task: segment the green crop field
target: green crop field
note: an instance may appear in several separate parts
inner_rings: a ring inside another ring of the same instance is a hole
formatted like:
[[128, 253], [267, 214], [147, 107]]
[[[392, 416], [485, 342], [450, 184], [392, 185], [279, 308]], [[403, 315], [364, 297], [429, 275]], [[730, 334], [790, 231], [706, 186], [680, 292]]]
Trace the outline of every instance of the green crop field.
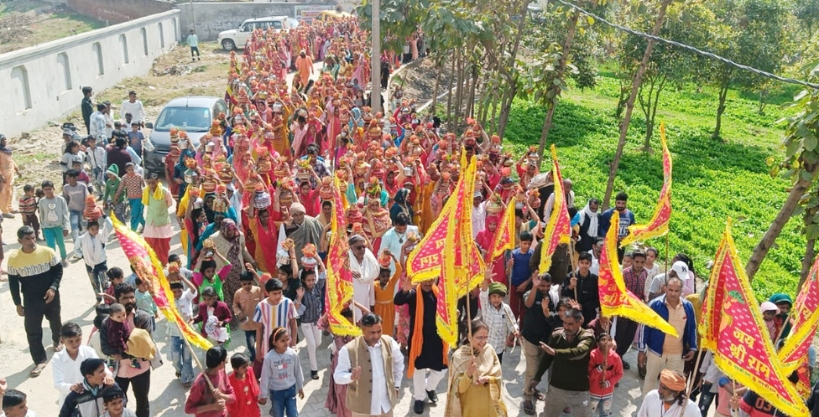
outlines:
[[[673, 210], [669, 238], [671, 256], [683, 251], [694, 259], [698, 277], [708, 279], [706, 263], [713, 258], [728, 217], [733, 219], [733, 233], [743, 265], [777, 213], [786, 197], [789, 183], [783, 179], [771, 177], [767, 159], [778, 160], [785, 155], [781, 145], [782, 127], [775, 122], [789, 113], [786, 105], [798, 89], [786, 88], [771, 99], [763, 114], [759, 115], [757, 98], [752, 94], [731, 91], [723, 119], [722, 140], [712, 139], [717, 103], [717, 94], [705, 87], [699, 92], [693, 84], [677, 88], [671, 87], [662, 96], [657, 121], [666, 123], [668, 141], [674, 164], [672, 200]], [[595, 90], [573, 90], [566, 93], [557, 108], [548, 143], [556, 143], [564, 176], [573, 180], [577, 209], [582, 209], [589, 197], [603, 198], [611, 160], [617, 147], [619, 128], [614, 116], [619, 90], [618, 81], [612, 75], [603, 73]], [[629, 195], [629, 206], [640, 224], [651, 218], [663, 180], [659, 134], [656, 128], [650, 155], [642, 151], [646, 121], [636, 105], [625, 150], [615, 183], [615, 192], [626, 191]], [[760, 300], [780, 291], [795, 295], [805, 247], [805, 238], [800, 229], [800, 218], [791, 218], [753, 280], [753, 286]], [[518, 154], [539, 140], [545, 109], [525, 101], [516, 101], [505, 136]], [[660, 264], [665, 257], [665, 239], [653, 239], [645, 243], [660, 249]]]

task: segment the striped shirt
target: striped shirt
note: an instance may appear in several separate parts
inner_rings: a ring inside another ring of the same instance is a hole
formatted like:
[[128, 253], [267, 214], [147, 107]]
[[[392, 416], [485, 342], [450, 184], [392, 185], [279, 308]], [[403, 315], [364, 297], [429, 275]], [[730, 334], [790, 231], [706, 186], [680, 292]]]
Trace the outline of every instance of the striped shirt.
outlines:
[[122, 177], [119, 187], [118, 193], [125, 189], [126, 198], [131, 199], [142, 198], [143, 189], [145, 185], [144, 179], [140, 176], [136, 174], [130, 175], [129, 173]]
[[32, 197], [25, 196], [20, 199], [18, 204], [19, 210], [22, 214], [30, 215], [31, 214], [36, 214], [38, 208], [36, 198], [32, 196]]
[[505, 341], [508, 334], [516, 332], [519, 328], [515, 322], [515, 318], [508, 304], [502, 302], [500, 309], [495, 308], [489, 301], [489, 295], [488, 291], [480, 291], [480, 315], [482, 320], [489, 328], [488, 342], [495, 350], [498, 354], [503, 353], [506, 346]]
[[324, 272], [318, 275], [318, 279], [311, 290], [306, 289], [302, 300], [302, 307], [299, 312], [301, 323], [314, 324], [316, 323], [322, 314], [324, 288], [326, 281], [326, 273]]
[[269, 349], [268, 341], [273, 331], [277, 327], [283, 327], [289, 330], [288, 326], [291, 319], [295, 319], [299, 317], [296, 311], [294, 303], [289, 299], [283, 296], [278, 305], [271, 305], [268, 299], [262, 300], [256, 307], [254, 314], [253, 321], [262, 325], [263, 336], [261, 341], [262, 343], [262, 351], [256, 354], [263, 355], [267, 353]]
[[63, 272], [60, 258], [53, 249], [46, 246], [36, 245], [34, 252], [26, 253], [19, 249], [11, 253], [8, 259], [7, 267], [9, 278], [9, 288], [15, 305], [22, 305], [21, 293], [23, 298], [31, 297], [41, 299], [50, 288], [58, 292]]
[[639, 298], [644, 301], [645, 287], [645, 283], [647, 279], [647, 270], [644, 268], [639, 274], [635, 274], [632, 267], [627, 267], [622, 272], [622, 274], [626, 288]]

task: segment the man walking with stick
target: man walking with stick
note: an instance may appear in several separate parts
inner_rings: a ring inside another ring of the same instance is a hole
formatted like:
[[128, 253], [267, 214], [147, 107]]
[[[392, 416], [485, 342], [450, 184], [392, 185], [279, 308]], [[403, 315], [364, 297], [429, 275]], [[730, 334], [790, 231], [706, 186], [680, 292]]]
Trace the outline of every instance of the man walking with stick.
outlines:
[[352, 386], [347, 391], [347, 406], [352, 412], [353, 417], [371, 416], [392, 417], [404, 370], [403, 356], [400, 350], [400, 346], [392, 337], [382, 334], [381, 317], [371, 313], [363, 316], [360, 323], [364, 335], [357, 337], [339, 350], [338, 362], [333, 375], [335, 383]]

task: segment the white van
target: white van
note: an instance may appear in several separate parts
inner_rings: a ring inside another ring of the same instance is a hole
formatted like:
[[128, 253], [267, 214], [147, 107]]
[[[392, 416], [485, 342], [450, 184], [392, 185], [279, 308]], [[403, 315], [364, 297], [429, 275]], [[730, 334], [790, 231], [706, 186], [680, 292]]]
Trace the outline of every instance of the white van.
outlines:
[[266, 30], [272, 28], [277, 31], [294, 28], [294, 20], [284, 16], [272, 16], [245, 20], [238, 29], [223, 31], [219, 33], [217, 42], [227, 51], [244, 48], [248, 39], [250, 39], [252, 32], [256, 29]]

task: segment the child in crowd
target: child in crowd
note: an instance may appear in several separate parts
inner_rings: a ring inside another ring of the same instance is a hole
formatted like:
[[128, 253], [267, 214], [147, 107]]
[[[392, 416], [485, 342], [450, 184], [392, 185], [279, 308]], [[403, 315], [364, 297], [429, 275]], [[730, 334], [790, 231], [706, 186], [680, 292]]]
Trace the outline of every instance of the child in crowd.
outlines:
[[112, 267], [114, 268], [109, 269], [106, 274], [110, 283], [103, 294], [98, 294], [103, 297], [105, 304], [111, 305], [116, 302], [115, 293], [115, 289], [117, 285], [124, 282], [124, 274], [121, 268], [117, 267]]
[[125, 394], [117, 384], [104, 389], [102, 393], [103, 401], [107, 411], [100, 417], [136, 417], [136, 414], [132, 410], [125, 408]]
[[61, 158], [60, 165], [61, 169], [64, 174], [72, 168], [74, 159], [78, 158], [82, 161], [84, 158], [84, 153], [80, 149], [80, 143], [73, 141], [66, 143], [65, 150]]
[[85, 170], [83, 164], [83, 160], [79, 159], [76, 156], [72, 162], [72, 166], [71, 169], [77, 171], [78, 175], [78, 182], [85, 185], [90, 192], [92, 188], [91, 178]]
[[144, 135], [139, 129], [139, 123], [134, 122], [130, 124], [131, 130], [127, 133], [129, 146], [139, 155], [142, 155], [142, 144], [144, 139]]
[[106, 170], [106, 178], [104, 192], [102, 198], [106, 213], [113, 210], [116, 217], [119, 221], [124, 221], [125, 203], [125, 195], [117, 192], [120, 186], [121, 180], [119, 176], [119, 170], [117, 164], [113, 164]]
[[37, 215], [38, 200], [36, 195], [34, 186], [27, 184], [23, 186], [24, 195], [19, 200], [18, 207], [23, 219], [23, 224], [27, 226], [31, 226], [35, 231], [36, 240], [42, 240], [40, 236], [40, 224]]
[[2, 400], [2, 410], [6, 417], [37, 417], [37, 415], [34, 411], [29, 409], [27, 405], [27, 397], [25, 393], [15, 389], [9, 389], [4, 394]]
[[[189, 280], [193, 280], [193, 271], [183, 266], [180, 256], [177, 254], [170, 254], [168, 257], [168, 266], [169, 268], [167, 276], [169, 281], [175, 281], [181, 279], [178, 277], [183, 277]], [[172, 264], [177, 268], [170, 268]]]
[[[296, 292], [300, 286], [299, 279], [295, 277], [300, 271], [294, 259], [291, 263], [279, 265], [277, 269], [278, 275], [278, 279], [282, 282], [283, 288], [282, 290], [284, 297], [294, 301], [296, 300]], [[293, 249], [290, 250], [293, 251], [293, 255], [295, 258], [295, 253]]]
[[130, 324], [126, 321], [127, 315], [125, 308], [122, 304], [115, 303], [110, 306], [111, 312], [105, 328], [107, 337], [106, 338], [112, 349], [116, 351], [124, 352], [133, 357], [131, 366], [135, 368], [141, 368], [137, 358], [141, 358], [149, 360], [153, 359], [155, 352], [155, 347], [151, 338], [147, 331], [137, 328], [138, 329], [131, 328]]
[[[62, 406], [66, 398], [71, 391], [77, 384], [81, 384], [83, 380], [83, 376], [80, 371], [80, 365], [85, 359], [94, 358], [98, 358], [98, 356], [92, 347], [87, 345], [83, 345], [83, 335], [80, 326], [72, 322], [66, 322], [62, 327], [60, 333], [60, 341], [64, 349], [55, 353], [51, 360], [54, 383], [54, 387], [59, 391], [58, 406]], [[113, 378], [110, 371], [106, 366], [107, 382], [113, 383]]]
[[623, 270], [632, 266], [633, 260], [633, 256], [632, 252], [626, 252], [623, 257], [622, 261], [621, 270]]
[[201, 334], [215, 344], [221, 345], [226, 343], [229, 338], [229, 332], [228, 325], [232, 318], [230, 310], [228, 306], [217, 298], [214, 288], [207, 287], [201, 290], [201, 295], [203, 300], [199, 305], [199, 313], [193, 322], [194, 324], [201, 323]]
[[301, 324], [301, 328], [307, 343], [308, 356], [311, 368], [311, 379], [318, 380], [318, 369], [316, 355], [316, 350], [322, 340], [322, 330], [318, 327], [318, 322], [323, 313], [323, 297], [326, 280], [326, 274], [324, 265], [320, 257], [302, 257], [303, 269], [301, 273], [301, 286], [298, 292], [296, 303]]
[[[198, 287], [199, 292], [202, 294], [205, 288], [212, 287], [217, 295], [219, 300], [224, 300], [223, 285], [222, 277], [226, 277], [230, 272], [232, 266], [228, 260], [215, 248], [203, 250], [203, 255], [198, 257], [193, 276], [193, 281]], [[213, 258], [214, 256], [221, 261], [224, 266], [216, 273], [217, 263]]]
[[254, 363], [256, 353], [255, 349], [256, 343], [256, 325], [251, 319], [257, 305], [264, 297], [261, 288], [254, 284], [254, 276], [250, 271], [254, 270], [250, 263], [245, 264], [246, 270], [240, 274], [239, 280], [241, 287], [234, 294], [232, 306], [234, 317], [245, 334], [246, 343], [249, 353], [250, 361]]
[[158, 309], [150, 292], [149, 283], [137, 277], [135, 280], [136, 288], [135, 296], [136, 298], [136, 307], [146, 312], [152, 314], [152, 331], [154, 331], [156, 327], [156, 319], [159, 319]]
[[265, 356], [261, 374], [259, 404], [266, 405], [268, 397], [271, 401], [271, 415], [276, 416], [298, 417], [298, 412], [296, 408], [296, 392], [300, 399], [304, 399], [303, 384], [304, 384], [302, 371], [298, 354], [290, 347], [291, 343], [290, 335], [287, 329], [282, 327], [276, 327], [272, 332], [269, 338], [269, 345], [273, 347]]
[[489, 327], [489, 336], [488, 343], [494, 348], [499, 360], [501, 363], [506, 345], [506, 337], [511, 334], [517, 337], [520, 333], [514, 316], [509, 305], [502, 301], [507, 293], [506, 286], [499, 282], [492, 282], [488, 276], [483, 282], [480, 293], [480, 316], [483, 322], [487, 323]]
[[613, 338], [607, 333], [600, 333], [597, 337], [597, 347], [592, 350], [590, 354], [589, 367], [589, 387], [591, 402], [591, 414], [593, 415], [598, 408], [600, 417], [611, 417], [612, 399], [614, 390], [616, 385], [623, 376], [623, 368], [621, 359], [613, 347]]
[[[169, 323], [167, 327], [167, 333], [170, 338], [172, 363], [176, 371], [176, 375], [180, 380], [186, 389], [190, 388], [194, 378], [191, 353], [187, 347], [180, 330], [177, 326]], [[176, 308], [182, 319], [189, 323], [193, 320], [193, 313], [192, 304], [197, 295], [197, 291], [193, 283], [184, 276], [180, 276], [178, 281], [170, 281], [170, 287], [174, 296]]]
[[101, 227], [97, 220], [88, 221], [87, 230], [79, 239], [80, 254], [82, 253], [87, 273], [96, 297], [97, 305], [103, 300], [100, 294], [106, 290], [108, 286], [108, 280], [106, 279], [107, 267], [107, 258], [105, 246], [108, 241], [110, 230], [106, 221], [104, 221]]
[[[395, 324], [395, 312], [394, 297], [399, 279], [403, 273], [403, 268], [398, 259], [391, 253], [389, 249], [384, 249], [378, 257], [380, 268], [378, 279], [374, 283], [375, 306], [373, 312], [382, 318], [382, 326], [384, 334], [392, 336]], [[395, 272], [390, 274], [390, 266], [394, 260]], [[408, 238], [402, 247], [403, 250], [410, 242]]]
[[59, 253], [62, 259], [63, 267], [67, 266], [64, 237], [67, 236], [70, 230], [69, 209], [66, 200], [61, 196], [55, 195], [55, 190], [54, 185], [51, 181], [45, 180], [41, 185], [44, 195], [38, 202], [38, 211], [42, 229], [47, 245], [55, 251], [59, 248]]
[[130, 216], [130, 226], [133, 231], [137, 231], [141, 224], [144, 228], [145, 222], [143, 214], [144, 207], [142, 199], [143, 195], [143, 190], [146, 185], [143, 177], [136, 173], [134, 163], [130, 162], [126, 164], [126, 174], [120, 179], [120, 184], [114, 197], [114, 201], [119, 201], [124, 193], [128, 201], [131, 209]]
[[529, 262], [534, 252], [531, 247], [533, 242], [533, 235], [525, 231], [519, 234], [519, 246], [511, 252], [511, 255], [506, 268], [506, 273], [510, 278], [510, 290], [509, 305], [514, 316], [523, 319], [521, 313], [523, 310], [523, 300], [522, 296], [530, 285], [532, 278], [532, 272], [529, 266]]
[[[93, 327], [88, 338], [87, 345], [93, 348], [97, 356], [102, 359], [107, 361], [110, 359], [102, 351], [100, 336], [100, 331], [104, 331], [103, 326], [103, 321], [109, 317], [110, 313], [110, 305], [102, 303], [96, 306], [95, 311], [96, 315], [93, 321]], [[109, 365], [109, 370], [113, 371], [113, 367]]]
[[[742, 385], [733, 381], [724, 375], [719, 378], [718, 382], [719, 388], [714, 417], [730, 417], [734, 415], [732, 412], [730, 404], [732, 397], [742, 398], [746, 390]], [[754, 413], [749, 413], [750, 415], [754, 415]]]
[[[184, 408], [184, 412], [199, 417], [228, 417], [227, 405], [236, 402], [236, 396], [224, 370], [227, 358], [227, 351], [221, 346], [213, 346], [206, 353], [205, 360], [207, 369], [200, 373], [194, 381]], [[207, 378], [215, 389], [211, 389], [205, 378]]]
[[249, 364], [248, 358], [243, 353], [236, 353], [231, 358], [231, 364], [233, 371], [228, 377], [230, 383], [236, 396], [236, 401], [227, 405], [229, 416], [254, 417], [261, 417], [260, 409], [257, 403], [259, 396], [259, 386], [252, 368]]
[[[269, 296], [260, 302], [256, 307], [254, 312], [253, 321], [258, 324], [256, 336], [256, 363], [260, 364], [261, 360], [272, 346], [269, 344], [270, 338], [275, 328], [286, 328], [290, 333], [290, 338], [287, 340], [295, 340], [294, 337], [297, 331], [296, 319], [299, 317], [294, 304], [292, 300], [282, 296], [282, 282], [274, 278], [269, 280], [265, 284], [265, 288]], [[260, 368], [255, 371], [261, 371]]]
[[102, 196], [105, 182], [105, 174], [107, 154], [106, 149], [102, 146], [98, 146], [94, 137], [87, 137], [85, 143], [87, 154], [87, 158], [91, 166], [91, 182], [88, 184], [93, 186], [98, 194]]
[[74, 257], [78, 258], [82, 258], [82, 250], [78, 239], [80, 231], [82, 230], [83, 214], [85, 207], [86, 198], [88, 194], [88, 189], [86, 184], [78, 182], [78, 178], [79, 172], [73, 169], [66, 172], [67, 183], [63, 187], [63, 196], [66, 200], [69, 211], [72, 241], [74, 242]]
[[766, 302], [762, 302], [760, 306], [764, 321], [764, 323], [768, 331], [771, 341], [775, 343], [775, 340], [778, 335], [776, 327], [775, 318], [779, 311], [779, 308], [773, 303], [769, 301], [764, 301]]

